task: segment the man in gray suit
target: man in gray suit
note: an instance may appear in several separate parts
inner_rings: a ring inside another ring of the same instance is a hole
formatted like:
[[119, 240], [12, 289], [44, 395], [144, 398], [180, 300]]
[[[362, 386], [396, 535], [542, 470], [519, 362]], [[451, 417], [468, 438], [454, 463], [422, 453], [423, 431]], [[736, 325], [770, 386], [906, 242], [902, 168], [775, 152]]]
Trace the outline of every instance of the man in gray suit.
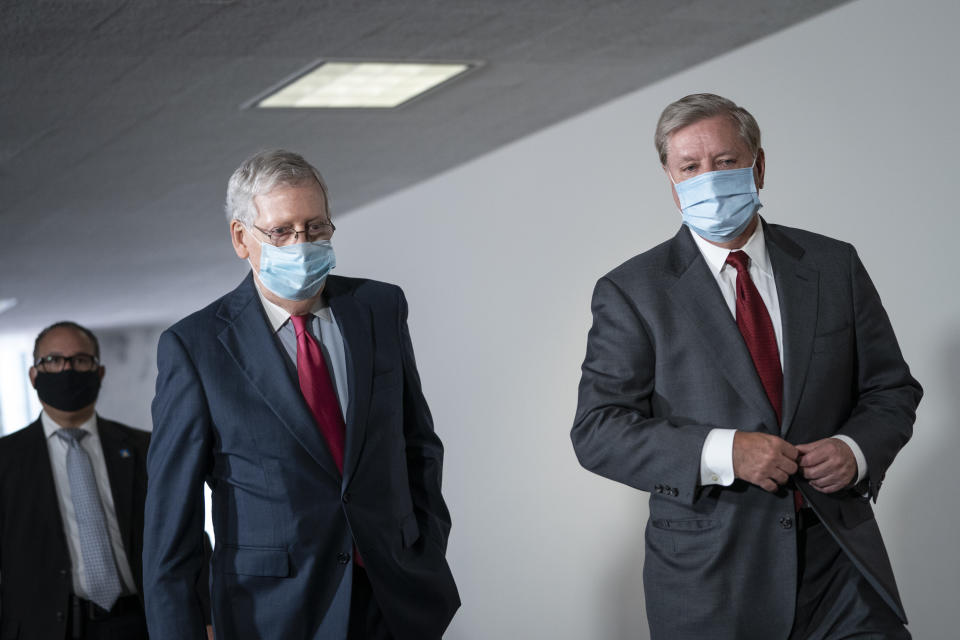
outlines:
[[597, 281], [572, 440], [581, 465], [595, 473], [650, 493], [644, 573], [647, 613], [652, 637], [674, 640], [715, 638], [771, 640], [781, 638], [907, 638], [906, 617], [869, 499], [876, 500], [886, 470], [910, 436], [922, 389], [910, 374], [876, 290], [852, 246], [814, 233], [767, 223], [758, 215], [765, 165], [758, 124], [746, 110], [717, 95], [695, 93], [667, 106], [659, 122], [654, 140], [684, 224], [673, 238], [621, 265]]

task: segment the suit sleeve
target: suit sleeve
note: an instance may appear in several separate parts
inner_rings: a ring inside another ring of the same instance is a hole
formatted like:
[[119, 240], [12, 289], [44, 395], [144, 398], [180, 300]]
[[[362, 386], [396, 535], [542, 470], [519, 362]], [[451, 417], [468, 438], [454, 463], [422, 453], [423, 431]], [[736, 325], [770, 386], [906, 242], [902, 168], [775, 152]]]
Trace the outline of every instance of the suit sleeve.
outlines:
[[399, 292], [399, 318], [403, 373], [403, 418], [407, 465], [410, 489], [418, 523], [425, 534], [445, 550], [451, 526], [449, 511], [441, 494], [443, 447], [439, 438], [435, 433], [431, 414], [422, 391], [420, 379], [417, 369], [407, 322], [408, 307], [404, 294]]
[[675, 499], [692, 504], [699, 489], [701, 450], [712, 425], [674, 423], [668, 416], [655, 415], [652, 398], [655, 391], [656, 356], [654, 346], [641, 316], [616, 284], [606, 277], [599, 280], [594, 291], [592, 304], [593, 324], [588, 335], [586, 356], [582, 368], [577, 410], [571, 436], [576, 456], [585, 468], [602, 476], [650, 493], [659, 485], [678, 490]]
[[204, 521], [203, 482], [208, 474], [212, 436], [207, 403], [197, 370], [180, 338], [169, 330], [161, 335], [158, 348], [158, 374], [156, 392], [152, 407], [154, 427], [147, 463], [149, 481], [145, 511], [145, 532], [143, 560], [145, 603], [150, 636], [158, 638], [206, 638], [203, 607], [197, 593], [197, 585], [204, 561], [203, 530]]
[[922, 396], [922, 388], [912, 376], [903, 358], [893, 329], [876, 290], [855, 250], [850, 247], [851, 283], [854, 308], [857, 400], [850, 417], [838, 433], [852, 438], [862, 450], [867, 463], [867, 480], [869, 493], [875, 500], [886, 471], [895, 457], [911, 436], [916, 410]]

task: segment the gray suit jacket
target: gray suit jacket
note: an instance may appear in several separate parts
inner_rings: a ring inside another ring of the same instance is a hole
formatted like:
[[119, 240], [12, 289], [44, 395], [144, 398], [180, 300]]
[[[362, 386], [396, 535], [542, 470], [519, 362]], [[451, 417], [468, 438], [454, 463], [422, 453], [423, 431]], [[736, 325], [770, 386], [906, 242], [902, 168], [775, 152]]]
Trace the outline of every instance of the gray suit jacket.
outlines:
[[[795, 608], [797, 555], [793, 500], [788, 490], [773, 494], [737, 479], [730, 487], [699, 485], [700, 453], [707, 434], [714, 427], [778, 434], [797, 444], [839, 434], [851, 436], [862, 449], [870, 471], [862, 487], [875, 499], [889, 465], [910, 436], [921, 389], [909, 372], [875, 288], [852, 246], [814, 233], [762, 223], [776, 280], [782, 315], [784, 351], [783, 422], [779, 426], [743, 340], [704, 259], [685, 228], [672, 239], [622, 264], [597, 282], [592, 303], [593, 325], [589, 334], [572, 440], [581, 465], [593, 472], [650, 493], [644, 576], [648, 620], [653, 638], [702, 638], [706, 628], [713, 638], [750, 639], [786, 638], [789, 633]], [[798, 478], [796, 484], [835, 538], [890, 606], [905, 620], [894, 578], [869, 501], [852, 489], [829, 495], [820, 493]]]

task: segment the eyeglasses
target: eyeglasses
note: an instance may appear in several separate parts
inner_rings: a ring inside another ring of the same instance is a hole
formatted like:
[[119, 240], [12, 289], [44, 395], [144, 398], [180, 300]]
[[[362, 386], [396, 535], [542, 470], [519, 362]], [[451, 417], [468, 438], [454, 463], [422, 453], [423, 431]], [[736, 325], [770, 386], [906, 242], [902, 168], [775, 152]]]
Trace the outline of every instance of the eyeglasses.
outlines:
[[57, 354], [46, 355], [36, 360], [35, 365], [40, 371], [47, 373], [58, 373], [63, 371], [68, 362], [74, 371], [87, 372], [92, 371], [99, 367], [99, 362], [98, 358], [89, 354], [81, 353], [70, 356], [64, 356]]
[[297, 230], [292, 227], [276, 227], [269, 230], [263, 229], [255, 225], [251, 225], [265, 235], [273, 245], [278, 246], [290, 244], [297, 241], [300, 234], [304, 234], [308, 242], [312, 242], [331, 239], [336, 229], [335, 225], [330, 222], [314, 222], [307, 224], [305, 229]]

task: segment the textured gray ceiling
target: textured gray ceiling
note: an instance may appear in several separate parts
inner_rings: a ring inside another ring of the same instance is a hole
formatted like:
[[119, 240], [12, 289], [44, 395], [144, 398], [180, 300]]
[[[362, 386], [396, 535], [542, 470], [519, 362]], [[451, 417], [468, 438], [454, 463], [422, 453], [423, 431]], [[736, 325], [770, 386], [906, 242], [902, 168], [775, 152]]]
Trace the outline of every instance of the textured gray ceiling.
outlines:
[[[339, 215], [569, 117], [840, 4], [845, 0], [666, 0], [606, 1], [538, 0], [231, 1], [227, 0], [4, 1], [0, 7], [0, 216], [5, 237], [0, 254], [0, 298], [16, 297], [20, 304], [0, 316], [0, 332], [32, 328], [67, 316], [95, 326], [167, 321], [189, 311], [223, 291], [223, 282], [236, 280], [238, 267], [226, 242], [222, 200], [228, 174], [249, 154], [262, 148], [287, 147], [302, 153], [321, 168], [331, 186], [333, 210]], [[326, 59], [447, 59], [484, 61], [484, 66], [434, 93], [393, 111], [248, 110], [240, 106], [315, 60]]]

